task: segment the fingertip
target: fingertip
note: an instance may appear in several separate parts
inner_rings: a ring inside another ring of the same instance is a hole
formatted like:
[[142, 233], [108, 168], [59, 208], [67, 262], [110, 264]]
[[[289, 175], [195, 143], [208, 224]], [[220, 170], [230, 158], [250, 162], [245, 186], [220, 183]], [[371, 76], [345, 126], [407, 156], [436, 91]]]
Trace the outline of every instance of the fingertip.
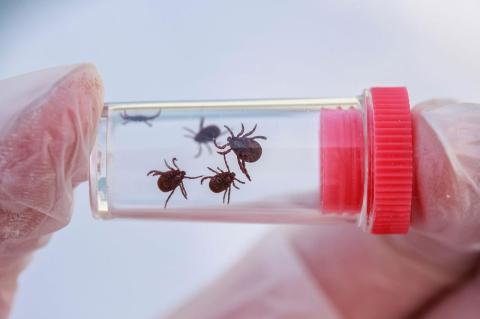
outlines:
[[50, 232], [63, 226], [69, 221], [73, 187], [88, 177], [88, 160], [96, 135], [98, 121], [103, 105], [103, 84], [94, 64], [82, 64], [65, 66], [39, 71], [0, 82], [4, 99], [0, 100], [2, 113], [10, 116], [1, 118], [10, 124], [3, 128], [0, 144], [1, 195], [0, 208], [6, 207], [13, 212], [22, 212], [28, 209], [52, 217], [56, 227], [47, 222], [42, 225], [50, 224], [44, 232]]
[[480, 105], [464, 103], [453, 100], [431, 100], [417, 105], [413, 110], [414, 162], [415, 173], [413, 215], [413, 225], [415, 229], [442, 242], [448, 246], [463, 250], [478, 250], [480, 240], [479, 231], [480, 192], [478, 186], [478, 173], [480, 169]]

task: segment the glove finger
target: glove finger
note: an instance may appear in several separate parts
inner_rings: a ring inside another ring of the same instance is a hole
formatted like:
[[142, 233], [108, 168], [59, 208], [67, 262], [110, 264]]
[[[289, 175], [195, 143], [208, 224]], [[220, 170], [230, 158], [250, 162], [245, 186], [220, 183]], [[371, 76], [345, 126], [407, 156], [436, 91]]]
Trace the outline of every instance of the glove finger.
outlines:
[[415, 154], [414, 158], [416, 179], [414, 195], [413, 231], [417, 231], [455, 249], [476, 251], [480, 250], [480, 104], [462, 103], [449, 100], [436, 100], [420, 104], [413, 111]]
[[6, 316], [9, 310], [15, 289], [17, 276], [26, 264], [31, 252], [47, 242], [49, 234], [67, 224], [70, 218], [74, 187], [88, 177], [88, 157], [96, 135], [96, 127], [103, 103], [103, 86], [94, 65], [73, 65], [44, 70], [0, 81], [0, 250], [0, 317]]

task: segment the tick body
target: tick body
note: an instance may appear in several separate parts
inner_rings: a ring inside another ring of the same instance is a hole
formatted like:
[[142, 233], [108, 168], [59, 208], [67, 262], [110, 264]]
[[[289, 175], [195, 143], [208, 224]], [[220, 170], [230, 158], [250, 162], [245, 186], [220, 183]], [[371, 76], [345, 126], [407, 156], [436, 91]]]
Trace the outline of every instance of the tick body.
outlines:
[[164, 207], [166, 209], [168, 202], [178, 186], [179, 187], [185, 199], [188, 199], [186, 190], [182, 180], [187, 179], [196, 179], [202, 177], [202, 176], [191, 177], [187, 176], [185, 171], [179, 169], [176, 163], [177, 159], [173, 157], [172, 162], [173, 167], [171, 166], [164, 160], [165, 165], [169, 170], [164, 172], [156, 170], [149, 171], [146, 176], [159, 176], [157, 183], [158, 188], [163, 192], [170, 192], [170, 193], [165, 202]]
[[209, 183], [209, 187], [212, 192], [217, 193], [224, 192], [223, 197], [223, 204], [227, 196], [227, 204], [229, 204], [230, 200], [231, 187], [240, 188], [234, 183], [237, 182], [244, 184], [244, 182], [236, 178], [236, 174], [230, 170], [224, 154], [224, 159], [227, 170], [228, 171], [224, 171], [220, 168], [218, 166], [216, 171], [210, 167], [206, 167], [216, 175], [203, 177], [201, 180], [201, 185], [205, 180], [210, 179]]
[[158, 112], [151, 116], [139, 115], [130, 115], [124, 110], [121, 114], [120, 112], [120, 117], [124, 120], [123, 125], [124, 125], [130, 122], [142, 122], [150, 127], [153, 125], [149, 122], [152, 120], [159, 117], [161, 113], [160, 109]]
[[235, 136], [233, 132], [227, 125], [225, 127], [231, 135], [227, 139], [227, 143], [221, 146], [217, 144], [215, 139], [214, 142], [215, 146], [219, 149], [222, 150], [229, 147], [229, 149], [222, 151], [218, 151], [219, 154], [224, 155], [228, 154], [229, 152], [233, 151], [237, 157], [237, 161], [240, 168], [243, 174], [251, 181], [250, 175], [248, 173], [245, 163], [247, 162], [251, 163], [255, 162], [259, 160], [262, 154], [262, 146], [254, 139], [262, 139], [266, 140], [268, 138], [264, 136], [256, 136], [250, 137], [255, 131], [257, 126], [256, 123], [252, 130], [244, 134], [244, 126], [242, 122], [241, 127], [241, 131]]
[[209, 143], [213, 142], [216, 138], [220, 136], [222, 133], [219, 127], [215, 125], [211, 125], [204, 127], [204, 117], [202, 117], [200, 121], [199, 128], [197, 132], [189, 128], [185, 127], [183, 128], [192, 135], [185, 135], [185, 137], [193, 139], [194, 141], [198, 143], [198, 151], [194, 158], [199, 158], [202, 153], [202, 144], [206, 146], [210, 154], [212, 153]]

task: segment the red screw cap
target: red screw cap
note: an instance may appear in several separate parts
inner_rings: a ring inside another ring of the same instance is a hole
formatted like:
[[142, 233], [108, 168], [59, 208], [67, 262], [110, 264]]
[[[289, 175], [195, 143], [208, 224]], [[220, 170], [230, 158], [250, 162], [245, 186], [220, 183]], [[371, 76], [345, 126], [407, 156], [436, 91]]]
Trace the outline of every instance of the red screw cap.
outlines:
[[413, 177], [413, 158], [412, 126], [409, 101], [407, 89], [403, 87], [381, 88], [370, 88], [370, 94], [367, 98], [366, 104], [368, 115], [369, 143], [369, 181], [367, 214], [368, 218], [368, 226], [372, 233], [381, 234], [407, 233], [410, 224]]
[[[324, 213], [344, 213], [359, 214], [362, 209], [364, 195], [365, 161], [365, 151], [368, 155], [368, 166], [367, 175], [368, 181], [366, 214], [361, 216], [367, 220], [364, 224], [370, 232], [377, 234], [407, 233], [410, 223], [412, 192], [413, 161], [412, 156], [412, 128], [409, 101], [406, 88], [372, 88], [365, 96], [366, 123], [362, 123], [362, 110], [353, 108], [322, 109], [320, 117], [320, 180], [321, 208]], [[365, 150], [363, 124], [367, 124], [368, 148]]]

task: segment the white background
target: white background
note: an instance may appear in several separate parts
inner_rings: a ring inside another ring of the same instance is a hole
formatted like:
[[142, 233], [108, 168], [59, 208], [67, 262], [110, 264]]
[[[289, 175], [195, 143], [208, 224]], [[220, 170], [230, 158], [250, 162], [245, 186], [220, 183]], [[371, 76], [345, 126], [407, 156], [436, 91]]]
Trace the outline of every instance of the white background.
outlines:
[[[351, 96], [372, 85], [407, 85], [414, 103], [433, 97], [453, 97], [468, 101], [480, 101], [480, 5], [478, 1], [437, 1], [433, 0], [381, 1], [169, 1], [0, 1], [0, 78], [56, 65], [88, 61], [96, 64], [104, 79], [107, 101], [218, 99], [237, 98]], [[20, 287], [12, 318], [148, 318], [164, 313], [211, 281], [230, 265], [267, 230], [267, 226], [131, 221], [100, 222], [90, 217], [86, 184], [77, 189], [73, 220], [70, 225], [56, 234], [48, 246], [36, 253], [33, 262], [20, 278]]]

